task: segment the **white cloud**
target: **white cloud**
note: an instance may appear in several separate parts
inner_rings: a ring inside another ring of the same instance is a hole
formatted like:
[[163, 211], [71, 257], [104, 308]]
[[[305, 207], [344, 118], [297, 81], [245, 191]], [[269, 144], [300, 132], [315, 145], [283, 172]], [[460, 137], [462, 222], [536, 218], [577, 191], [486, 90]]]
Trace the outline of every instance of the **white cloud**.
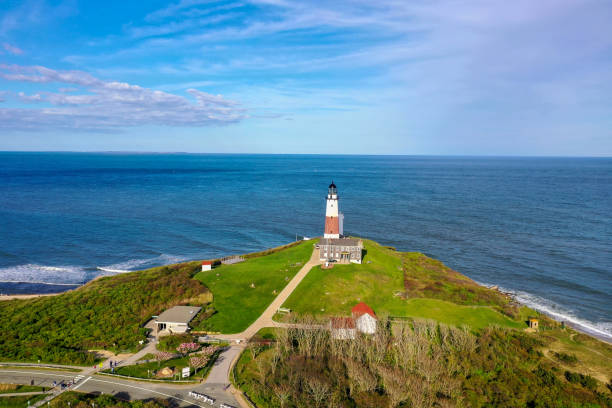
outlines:
[[22, 81], [36, 83], [55, 83], [77, 85], [83, 87], [80, 91], [67, 93], [63, 87], [59, 92], [39, 92], [29, 95], [19, 91], [17, 98], [24, 103], [43, 103], [45, 107], [29, 108], [0, 108], [0, 128], [18, 130], [33, 130], [66, 129], [104, 131], [136, 126], [151, 125], [197, 127], [211, 125], [220, 125], [238, 122], [246, 117], [246, 112], [237, 102], [228, 100], [220, 95], [213, 95], [194, 89], [189, 89], [188, 93], [195, 98], [194, 102], [182, 96], [116, 81], [104, 81], [82, 71], [59, 71], [40, 66], [0, 65], [0, 77], [12, 81]]
[[23, 54], [23, 50], [15, 46], [8, 43], [3, 43], [2, 45], [5, 50], [10, 53], [14, 55], [21, 55]]

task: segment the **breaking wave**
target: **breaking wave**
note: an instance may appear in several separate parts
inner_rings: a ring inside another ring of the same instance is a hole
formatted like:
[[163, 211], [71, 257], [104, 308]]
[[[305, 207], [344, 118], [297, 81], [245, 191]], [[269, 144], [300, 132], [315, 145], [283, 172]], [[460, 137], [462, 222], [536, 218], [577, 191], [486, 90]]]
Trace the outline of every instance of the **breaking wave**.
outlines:
[[109, 273], [125, 273], [157, 266], [178, 263], [186, 260], [188, 258], [163, 254], [162, 254], [160, 256], [144, 259], [134, 259], [109, 265], [96, 267], [98, 270]]
[[24, 264], [15, 266], [0, 268], [0, 282], [9, 283], [32, 283], [50, 285], [58, 285], [73, 286], [85, 283], [87, 279], [87, 274], [84, 268], [73, 266], [50, 266], [35, 264]]
[[157, 266], [181, 262], [188, 258], [162, 254], [155, 257], [143, 259], [134, 259], [106, 266], [91, 267], [71, 266], [54, 266], [35, 264], [26, 264], [0, 268], [0, 283], [22, 283], [46, 285], [71, 286], [76, 286], [81, 285], [100, 275], [104, 275], [125, 273]]

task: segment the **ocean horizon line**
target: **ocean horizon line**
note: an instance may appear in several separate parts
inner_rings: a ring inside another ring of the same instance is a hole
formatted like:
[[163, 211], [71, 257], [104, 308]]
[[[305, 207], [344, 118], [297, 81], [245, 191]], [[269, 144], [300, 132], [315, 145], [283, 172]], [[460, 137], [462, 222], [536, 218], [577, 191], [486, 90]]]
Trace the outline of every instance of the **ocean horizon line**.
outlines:
[[200, 155], [221, 156], [258, 156], [327, 157], [407, 157], [430, 158], [498, 158], [543, 159], [612, 159], [612, 155], [528, 155], [511, 154], [507, 155], [485, 154], [434, 154], [416, 153], [412, 154], [358, 153], [274, 153], [248, 152], [200, 152], [178, 151], [114, 150], [4, 150], [0, 149], [0, 154], [5, 153], [34, 154], [38, 153], [61, 154], [87, 154], [130, 155], [192, 155], [196, 156]]

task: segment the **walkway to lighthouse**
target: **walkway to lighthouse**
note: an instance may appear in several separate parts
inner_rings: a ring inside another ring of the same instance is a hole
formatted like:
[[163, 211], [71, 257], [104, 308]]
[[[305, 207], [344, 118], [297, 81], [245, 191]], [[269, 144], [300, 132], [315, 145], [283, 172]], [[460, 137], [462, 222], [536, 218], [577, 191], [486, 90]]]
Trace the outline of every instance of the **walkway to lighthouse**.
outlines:
[[244, 349], [248, 340], [252, 337], [261, 329], [267, 327], [286, 327], [287, 325], [273, 321], [273, 317], [278, 310], [308, 273], [313, 267], [321, 264], [319, 257], [319, 251], [314, 247], [312, 256], [309, 260], [298, 272], [273, 301], [260, 316], [257, 320], [241, 333], [220, 335], [211, 336], [220, 339], [238, 342], [230, 347], [220, 355], [217, 361], [213, 366], [204, 384], [197, 388], [212, 395], [224, 395], [235, 400], [242, 408], [250, 408], [241, 392], [232, 386], [229, 379], [233, 367], [241, 353]]
[[304, 265], [266, 309], [255, 322], [250, 325], [247, 329], [240, 333], [220, 335], [214, 335], [215, 338], [226, 340], [239, 340], [244, 341], [249, 339], [255, 335], [261, 329], [267, 327], [283, 327], [283, 324], [273, 321], [273, 317], [280, 308], [299, 284], [313, 267], [321, 264], [319, 257], [319, 251], [315, 248], [311, 257], [308, 262]]

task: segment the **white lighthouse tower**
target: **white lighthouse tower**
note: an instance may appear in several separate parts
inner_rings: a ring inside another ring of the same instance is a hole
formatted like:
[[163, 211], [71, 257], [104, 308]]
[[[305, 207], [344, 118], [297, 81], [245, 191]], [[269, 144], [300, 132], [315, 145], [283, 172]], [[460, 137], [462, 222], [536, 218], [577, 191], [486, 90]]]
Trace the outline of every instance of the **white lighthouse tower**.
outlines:
[[332, 182], [328, 188], [328, 193], [326, 201], [326, 214], [325, 223], [324, 238], [339, 239], [343, 234], [343, 214], [339, 212], [339, 205], [336, 185]]

